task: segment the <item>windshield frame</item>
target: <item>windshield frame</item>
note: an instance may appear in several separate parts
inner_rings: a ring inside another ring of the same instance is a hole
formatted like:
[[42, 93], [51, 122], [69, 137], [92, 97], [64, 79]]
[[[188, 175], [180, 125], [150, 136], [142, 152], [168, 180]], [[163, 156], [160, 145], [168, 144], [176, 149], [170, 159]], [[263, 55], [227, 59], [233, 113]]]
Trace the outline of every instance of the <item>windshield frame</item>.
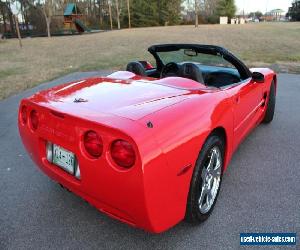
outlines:
[[152, 54], [156, 61], [157, 66], [157, 70], [161, 71], [164, 66], [165, 66], [163, 62], [158, 53], [159, 52], [168, 52], [177, 51], [183, 49], [192, 49], [196, 51], [198, 53], [214, 55], [219, 55], [223, 57], [223, 59], [233, 65], [238, 71], [240, 75], [243, 80], [251, 77], [251, 73], [247, 66], [240, 60], [227, 50], [221, 47], [213, 45], [208, 45], [186, 44], [162, 44], [160, 45], [154, 45], [148, 48], [148, 51]]

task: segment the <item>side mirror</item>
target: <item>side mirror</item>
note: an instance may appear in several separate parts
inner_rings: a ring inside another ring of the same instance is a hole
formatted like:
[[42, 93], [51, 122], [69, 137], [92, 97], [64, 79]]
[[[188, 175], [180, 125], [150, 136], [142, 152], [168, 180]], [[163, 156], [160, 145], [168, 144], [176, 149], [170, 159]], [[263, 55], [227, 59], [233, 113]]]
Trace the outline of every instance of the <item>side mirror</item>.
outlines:
[[258, 83], [263, 83], [265, 82], [265, 78], [263, 74], [259, 72], [253, 72], [252, 75], [252, 80], [253, 80]]

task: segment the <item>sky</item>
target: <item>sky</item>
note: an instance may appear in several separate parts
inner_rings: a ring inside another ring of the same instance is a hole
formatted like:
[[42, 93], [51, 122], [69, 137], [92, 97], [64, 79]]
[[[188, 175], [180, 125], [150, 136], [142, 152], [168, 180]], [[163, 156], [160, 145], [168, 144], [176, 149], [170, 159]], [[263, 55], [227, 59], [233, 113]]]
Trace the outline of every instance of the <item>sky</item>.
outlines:
[[265, 14], [266, 10], [268, 10], [269, 11], [273, 9], [282, 9], [286, 12], [287, 12], [289, 7], [291, 6], [292, 0], [235, 0], [237, 8], [238, 8], [238, 12], [240, 12], [244, 9], [245, 9], [245, 13], [253, 12], [258, 10]]

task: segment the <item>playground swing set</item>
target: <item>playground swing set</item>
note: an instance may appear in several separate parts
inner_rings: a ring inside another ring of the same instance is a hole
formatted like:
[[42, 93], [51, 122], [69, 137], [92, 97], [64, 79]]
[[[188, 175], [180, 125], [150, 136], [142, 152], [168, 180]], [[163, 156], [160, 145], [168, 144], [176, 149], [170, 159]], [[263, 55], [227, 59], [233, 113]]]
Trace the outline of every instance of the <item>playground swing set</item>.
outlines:
[[[100, 30], [92, 30], [86, 25], [87, 21], [86, 19], [86, 15], [82, 14], [79, 9], [75, 3], [68, 3], [65, 8], [63, 14], [53, 16], [54, 18], [57, 17], [60, 23], [63, 22], [63, 26], [55, 32], [51, 32], [51, 35], [55, 36], [68, 35], [87, 33], [94, 32], [100, 32]], [[27, 28], [23, 22], [19, 24], [17, 19], [12, 15], [15, 20], [17, 24], [17, 28], [9, 26], [8, 24], [3, 24], [5, 25], [4, 29], [2, 26], [3, 33], [1, 34], [1, 26], [0, 29], [0, 38], [13, 38], [18, 36], [14, 33], [18, 32], [20, 37], [29, 37], [42, 36], [46, 34], [35, 33], [32, 25], [28, 24], [29, 30], [24, 29]], [[15, 28], [17, 31], [12, 30]]]
[[85, 15], [82, 14], [75, 3], [68, 3], [64, 11], [64, 28], [63, 33], [72, 33], [72, 34], [77, 32], [80, 33], [87, 32], [91, 32], [91, 28], [90, 30], [85, 24]]

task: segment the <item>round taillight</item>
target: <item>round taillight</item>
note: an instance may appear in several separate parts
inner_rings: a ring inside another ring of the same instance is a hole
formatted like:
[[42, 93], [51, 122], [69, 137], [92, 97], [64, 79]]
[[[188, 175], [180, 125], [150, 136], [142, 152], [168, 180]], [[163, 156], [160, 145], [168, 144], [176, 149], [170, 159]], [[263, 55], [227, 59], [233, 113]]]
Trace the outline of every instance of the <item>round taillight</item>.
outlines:
[[94, 158], [97, 158], [101, 156], [103, 151], [103, 142], [100, 136], [94, 131], [89, 131], [85, 133], [84, 138], [84, 145], [85, 149], [88, 153], [88, 154]]
[[39, 123], [39, 119], [37, 111], [33, 110], [30, 112], [30, 123], [33, 130], [36, 130], [38, 127]]
[[133, 147], [129, 142], [122, 140], [116, 140], [118, 141], [114, 141], [111, 146], [111, 156], [113, 160], [114, 160], [116, 164], [124, 168], [129, 168], [133, 166], [135, 162], [136, 158], [135, 152]]
[[25, 124], [27, 123], [27, 107], [26, 106], [22, 106], [21, 109], [20, 116], [21, 114], [21, 119], [24, 125]]

